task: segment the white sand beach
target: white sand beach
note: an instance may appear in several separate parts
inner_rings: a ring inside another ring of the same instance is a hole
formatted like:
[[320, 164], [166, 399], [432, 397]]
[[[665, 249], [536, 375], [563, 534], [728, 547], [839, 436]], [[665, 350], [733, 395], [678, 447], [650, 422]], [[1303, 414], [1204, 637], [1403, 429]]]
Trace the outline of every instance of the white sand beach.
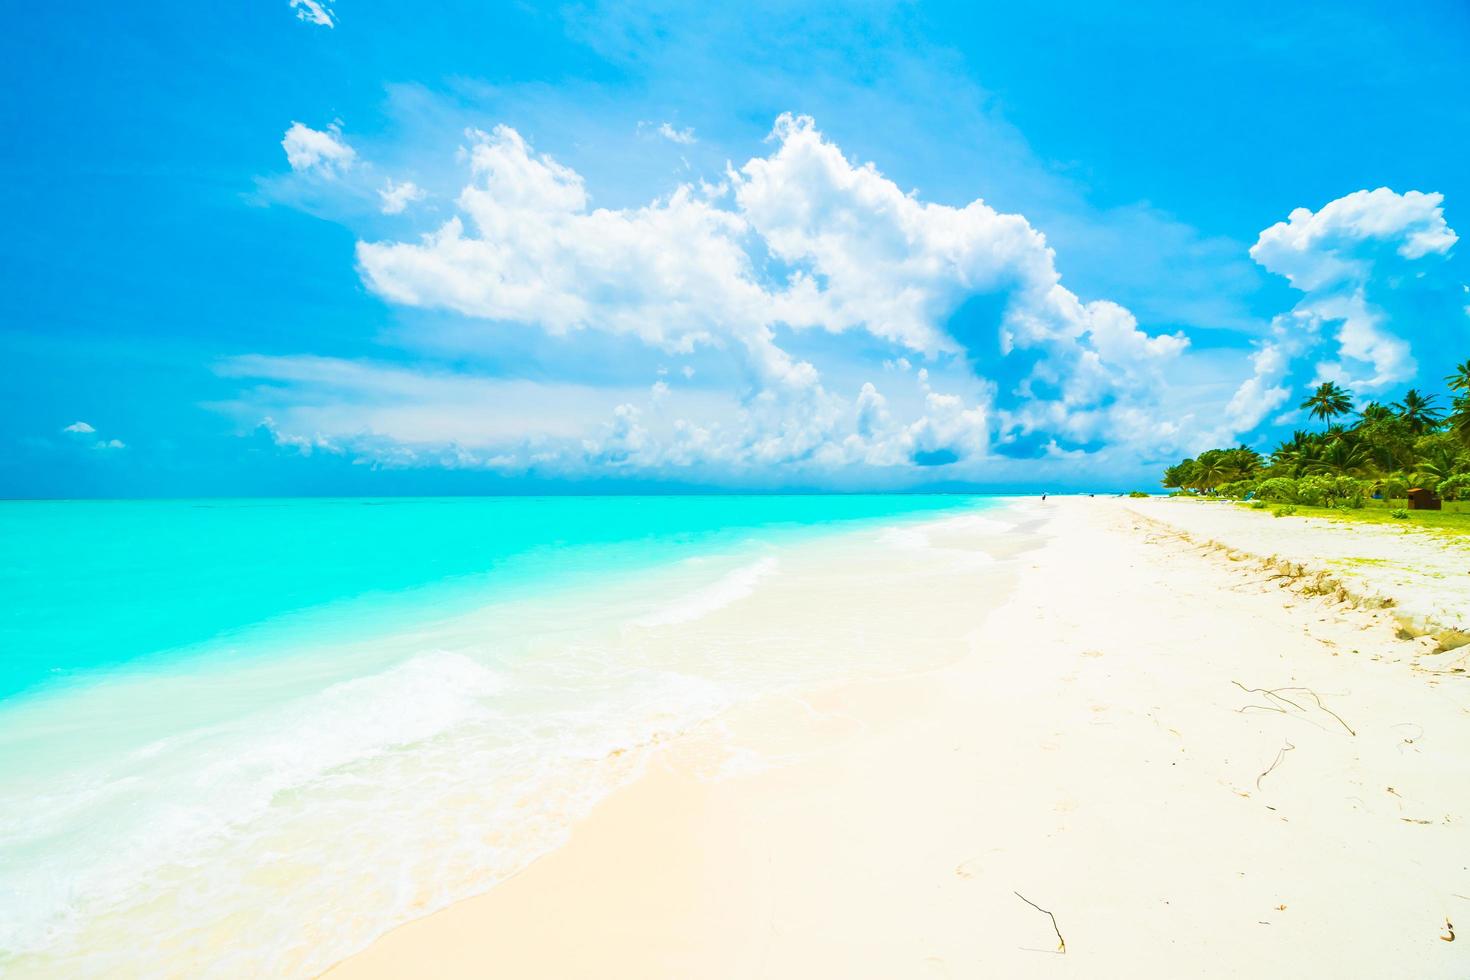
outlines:
[[[717, 637], [734, 656], [780, 637], [792, 656], [835, 643], [923, 647], [912, 672], [763, 699], [645, 751], [643, 772], [576, 826], [568, 843], [482, 895], [396, 929], [327, 974], [335, 980], [399, 977], [1155, 977], [1296, 976], [1464, 978], [1470, 969], [1470, 879], [1470, 660], [1404, 628], [1403, 616], [1450, 628], [1470, 614], [1470, 548], [1440, 537], [1280, 518], [1236, 508], [1176, 501], [1059, 498], [1021, 503], [1021, 529], [1002, 537], [954, 519], [885, 543], [887, 562], [867, 567], [862, 550], [752, 578], [743, 597], [677, 625], [685, 639]], [[1300, 590], [1317, 579], [1262, 565], [1272, 554], [1297, 563], [1325, 562], [1348, 586], [1316, 596]], [[1368, 595], [1394, 600], [1386, 609], [1351, 601]]]

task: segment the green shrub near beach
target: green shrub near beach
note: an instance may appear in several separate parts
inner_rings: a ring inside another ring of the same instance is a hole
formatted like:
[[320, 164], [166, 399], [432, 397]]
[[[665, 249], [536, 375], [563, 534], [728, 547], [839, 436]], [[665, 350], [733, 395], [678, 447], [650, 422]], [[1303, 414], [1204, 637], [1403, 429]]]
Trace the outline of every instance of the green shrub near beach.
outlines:
[[1256, 487], [1255, 496], [1262, 500], [1280, 503], [1298, 503], [1296, 480], [1289, 478], [1277, 477], [1262, 480]]

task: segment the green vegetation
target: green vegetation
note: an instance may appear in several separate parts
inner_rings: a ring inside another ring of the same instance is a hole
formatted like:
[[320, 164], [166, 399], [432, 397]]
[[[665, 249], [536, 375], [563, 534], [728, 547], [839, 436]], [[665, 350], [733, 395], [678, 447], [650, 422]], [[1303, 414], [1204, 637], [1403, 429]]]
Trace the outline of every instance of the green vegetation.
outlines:
[[[1167, 468], [1162, 483], [1184, 495], [1250, 500], [1256, 509], [1275, 503], [1274, 515], [1313, 514], [1378, 522], [1413, 519], [1419, 525], [1470, 534], [1470, 360], [1463, 362], [1445, 379], [1454, 399], [1448, 412], [1441, 410], [1439, 398], [1410, 388], [1397, 403], [1370, 402], [1355, 413], [1352, 394], [1332, 381], [1320, 384], [1300, 406], [1324, 426], [1320, 431], [1296, 431], [1267, 457], [1246, 446], [1206, 451]], [[1436, 493], [1445, 503], [1442, 511], [1407, 510], [1408, 490], [1418, 487]]]
[[[1417, 527], [1462, 535], [1470, 535], [1470, 502], [1446, 502], [1442, 511], [1410, 510], [1392, 502], [1370, 500], [1363, 508], [1355, 509], [1300, 505], [1282, 505], [1289, 509], [1288, 516], [1316, 517], [1342, 521], [1402, 526], [1410, 522]], [[1404, 517], [1394, 516], [1400, 511]]]
[[1127, 495], [1131, 498], [1146, 498], [1150, 496], [1147, 492], [1134, 490]]

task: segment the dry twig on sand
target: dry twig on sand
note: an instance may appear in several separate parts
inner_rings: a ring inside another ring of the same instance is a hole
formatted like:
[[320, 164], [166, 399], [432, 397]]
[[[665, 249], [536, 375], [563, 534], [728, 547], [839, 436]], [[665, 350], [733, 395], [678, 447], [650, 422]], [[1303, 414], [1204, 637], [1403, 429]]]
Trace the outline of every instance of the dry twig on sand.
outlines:
[[[1282, 691], [1303, 692], [1312, 698], [1319, 710], [1331, 716], [1352, 736], [1356, 736], [1356, 731], [1339, 715], [1324, 704], [1319, 694], [1310, 688], [1294, 686], [1272, 689], [1248, 688], [1233, 679], [1231, 683], [1248, 693], [1259, 693], [1267, 697], [1291, 706], [1299, 711], [1306, 711], [1302, 706], [1282, 695]], [[1270, 705], [1248, 705], [1238, 710], [1242, 712], [1250, 708], [1261, 710], [1271, 710], [1286, 713], [1283, 709]]]
[[1301, 706], [1277, 693], [1280, 690], [1287, 690], [1290, 688], [1273, 689], [1247, 688], [1238, 681], [1233, 680], [1230, 682], [1247, 693], [1260, 693], [1266, 696], [1283, 702], [1298, 710], [1303, 710]]
[[1012, 892], [1024, 902], [1039, 911], [1049, 916], [1055, 932], [1058, 938], [1059, 942], [1058, 952], [1065, 954], [1066, 950], [1065, 940], [1060, 931], [1053, 913], [1037, 905], [1018, 892]]
[[1257, 790], [1261, 791], [1261, 780], [1276, 768], [1282, 760], [1286, 752], [1293, 750], [1295, 746], [1287, 740], [1284, 745], [1278, 752], [1275, 758], [1271, 764], [1267, 769], [1257, 776], [1255, 783]]

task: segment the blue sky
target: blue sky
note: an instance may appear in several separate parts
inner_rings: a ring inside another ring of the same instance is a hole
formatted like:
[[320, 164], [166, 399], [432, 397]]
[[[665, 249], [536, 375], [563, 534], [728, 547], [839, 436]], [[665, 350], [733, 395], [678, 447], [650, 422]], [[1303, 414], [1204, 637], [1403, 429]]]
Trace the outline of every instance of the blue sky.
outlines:
[[435, 4], [269, 0], [214, 9], [179, 3], [31, 7], [0, 42], [6, 136], [0, 155], [7, 232], [0, 247], [0, 496], [520, 492], [529, 490], [1067, 488], [1151, 486], [1160, 462], [1233, 440], [1266, 448], [1303, 419], [1293, 409], [1314, 380], [1339, 379], [1364, 398], [1394, 399], [1410, 384], [1437, 392], [1450, 365], [1470, 355], [1470, 272], [1457, 244], [1470, 196], [1470, 9], [1463, 4], [1245, 4], [1189, 10], [1171, 3], [935, 4]]

